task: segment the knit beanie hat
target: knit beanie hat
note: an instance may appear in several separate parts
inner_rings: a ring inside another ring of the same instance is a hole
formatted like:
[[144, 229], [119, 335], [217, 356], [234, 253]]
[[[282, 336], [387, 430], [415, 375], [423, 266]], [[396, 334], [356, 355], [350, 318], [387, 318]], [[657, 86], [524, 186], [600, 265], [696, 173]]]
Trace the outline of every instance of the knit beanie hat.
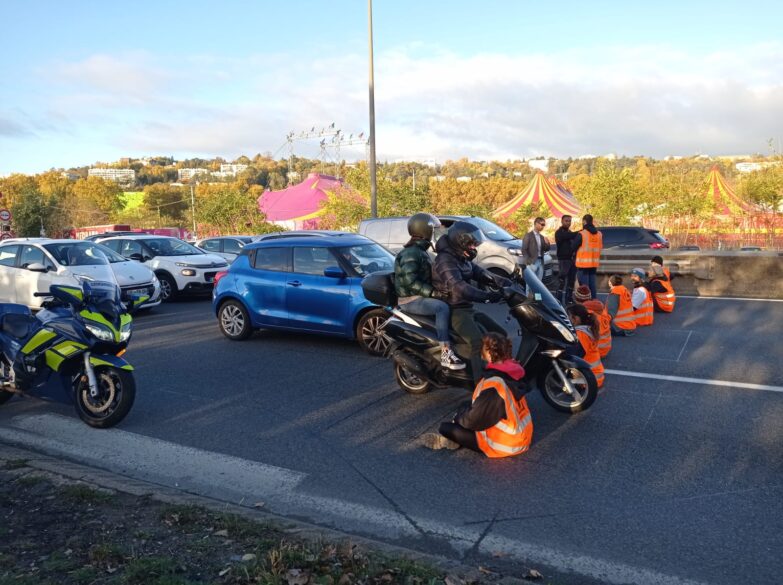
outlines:
[[590, 288], [586, 285], [579, 285], [575, 290], [573, 294], [573, 299], [578, 303], [582, 303], [585, 301], [591, 300], [592, 296]]
[[639, 278], [644, 279], [646, 275], [645, 271], [641, 268], [635, 268], [631, 270], [631, 274], [634, 275], [638, 276]]

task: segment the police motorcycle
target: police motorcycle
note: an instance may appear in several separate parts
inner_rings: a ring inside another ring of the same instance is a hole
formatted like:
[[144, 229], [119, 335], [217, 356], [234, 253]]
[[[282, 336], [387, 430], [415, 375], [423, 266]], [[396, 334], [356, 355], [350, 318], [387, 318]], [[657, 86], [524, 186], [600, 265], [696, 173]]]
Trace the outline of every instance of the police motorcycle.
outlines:
[[127, 309], [121, 301], [119, 288], [116, 284], [79, 278], [80, 286], [52, 285], [47, 293], [36, 292], [34, 296], [51, 297], [42, 304], [43, 309], [34, 316], [25, 304], [0, 303], [0, 405], [17, 393], [49, 400], [74, 404], [77, 414], [87, 425], [98, 428], [112, 427], [124, 419], [133, 405], [135, 394], [133, 368], [123, 357], [132, 333], [132, 318], [129, 313], [148, 299], [142, 296], [131, 300]]
[[[576, 413], [588, 409], [596, 399], [598, 389], [595, 377], [588, 363], [570, 353], [576, 350], [578, 343], [576, 332], [565, 310], [530, 268], [525, 268], [523, 275], [518, 268], [512, 276], [512, 285], [504, 287], [497, 287], [509, 309], [506, 324], [515, 319], [519, 326], [520, 345], [515, 358], [525, 369], [524, 383], [529, 391], [538, 388], [546, 402], [556, 410], [567, 413]], [[460, 387], [473, 391], [473, 379], [468, 355], [464, 353], [469, 345], [452, 330], [451, 335], [452, 348], [466, 363], [465, 369], [455, 371], [442, 368], [434, 320], [420, 316], [406, 314], [396, 303], [393, 272], [369, 274], [362, 282], [364, 294], [370, 301], [388, 308], [392, 315], [383, 326], [383, 332], [391, 342], [389, 351], [393, 361], [396, 381], [403, 390], [411, 394], [425, 394], [433, 388]], [[525, 284], [530, 288], [530, 294], [526, 295]]]

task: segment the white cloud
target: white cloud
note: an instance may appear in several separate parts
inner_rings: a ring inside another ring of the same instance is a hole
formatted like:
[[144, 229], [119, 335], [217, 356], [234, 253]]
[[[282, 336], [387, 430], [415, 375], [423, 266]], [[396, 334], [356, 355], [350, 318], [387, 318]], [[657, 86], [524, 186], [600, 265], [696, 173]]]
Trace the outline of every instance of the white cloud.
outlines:
[[[536, 155], [575, 156], [589, 151], [662, 156], [668, 154], [753, 152], [764, 150], [768, 138], [783, 136], [783, 43], [767, 43], [710, 53], [686, 52], [667, 46], [619, 47], [519, 55], [479, 54], [465, 57], [420, 44], [376, 55], [377, 146], [379, 159], [509, 158]], [[67, 109], [69, 122], [87, 117], [98, 122], [115, 147], [136, 151], [231, 155], [277, 150], [288, 132], [335, 123], [347, 133], [368, 130], [366, 57], [358, 54], [322, 56], [309, 62], [294, 62], [281, 54], [249, 56], [246, 60], [226, 60], [207, 55], [169, 62], [141, 54], [121, 57], [100, 54], [61, 68], [59, 78], [72, 93], [57, 97], [60, 112]]]

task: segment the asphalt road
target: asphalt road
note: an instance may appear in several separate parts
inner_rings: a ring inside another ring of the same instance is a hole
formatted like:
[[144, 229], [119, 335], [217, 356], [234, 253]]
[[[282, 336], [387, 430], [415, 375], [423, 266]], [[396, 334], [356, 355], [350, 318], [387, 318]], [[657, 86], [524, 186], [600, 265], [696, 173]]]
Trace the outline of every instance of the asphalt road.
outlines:
[[[675, 314], [656, 316], [656, 324], [627, 339], [619, 339], [605, 364], [612, 371], [696, 378], [692, 383], [608, 374], [605, 388], [590, 411], [573, 417], [556, 413], [536, 393], [529, 398], [535, 429], [532, 450], [519, 458], [492, 461], [467, 451], [430, 451], [417, 445], [417, 438], [451, 414], [467, 393], [443, 389], [420, 397], [405, 395], [394, 383], [390, 362], [364, 355], [352, 341], [265, 331], [242, 343], [223, 339], [207, 301], [179, 301], [139, 317], [127, 358], [135, 365], [139, 392], [134, 409], [120, 428], [99, 433], [80, 424], [70, 408], [27, 399], [11, 401], [0, 410], [0, 439], [187, 490], [250, 505], [263, 500], [268, 510], [492, 567], [535, 567], [556, 583], [780, 583], [783, 575], [783, 431], [783, 303], [680, 298]], [[741, 382], [751, 387], [713, 384], [709, 381]]]

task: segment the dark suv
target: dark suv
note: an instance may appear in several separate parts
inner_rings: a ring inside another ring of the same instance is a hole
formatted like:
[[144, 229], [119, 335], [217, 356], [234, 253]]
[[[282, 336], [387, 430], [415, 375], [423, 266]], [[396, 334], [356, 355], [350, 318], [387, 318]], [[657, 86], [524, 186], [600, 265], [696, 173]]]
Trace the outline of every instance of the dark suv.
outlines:
[[631, 226], [597, 226], [598, 230], [602, 233], [604, 249], [613, 248], [636, 249], [668, 249], [670, 246], [669, 242], [657, 230]]

